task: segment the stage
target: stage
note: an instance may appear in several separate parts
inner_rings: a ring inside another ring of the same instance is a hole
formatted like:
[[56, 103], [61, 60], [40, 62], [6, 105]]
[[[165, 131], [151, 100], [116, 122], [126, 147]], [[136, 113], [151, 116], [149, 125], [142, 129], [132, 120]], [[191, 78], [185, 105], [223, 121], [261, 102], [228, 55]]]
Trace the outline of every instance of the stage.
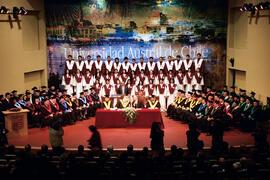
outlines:
[[[133, 144], [135, 148], [142, 148], [145, 146], [150, 147], [150, 129], [144, 128], [132, 128], [115, 128], [101, 129], [99, 130], [101, 134], [102, 142], [104, 148], [111, 144], [113, 145], [115, 149], [121, 149], [126, 148], [128, 144]], [[88, 128], [91, 125], [95, 125], [95, 118], [91, 118], [91, 119], [83, 121], [76, 122], [76, 125], [68, 126], [64, 127], [64, 146], [67, 148], [75, 148], [79, 145], [87, 146], [87, 140], [90, 138], [91, 134]], [[180, 147], [186, 147], [186, 132], [188, 129], [188, 125], [180, 122], [175, 121], [165, 117], [165, 113], [162, 113], [163, 120], [165, 128], [165, 135], [164, 142], [166, 148], [170, 148], [170, 146], [174, 144]], [[16, 146], [23, 146], [29, 143], [33, 147], [39, 147], [43, 144], [49, 145], [48, 128], [38, 129], [40, 128], [29, 129], [29, 135], [24, 137], [17, 137], [9, 139], [9, 144], [13, 144]], [[226, 141], [231, 145], [235, 146], [244, 144], [245, 145], [254, 145], [254, 140], [250, 133], [241, 132], [237, 129], [232, 129], [226, 133], [225, 131], [224, 140]], [[204, 132], [199, 138], [204, 141], [205, 147], [209, 147], [211, 144], [211, 136], [206, 136]], [[268, 140], [270, 139], [268, 136]]]

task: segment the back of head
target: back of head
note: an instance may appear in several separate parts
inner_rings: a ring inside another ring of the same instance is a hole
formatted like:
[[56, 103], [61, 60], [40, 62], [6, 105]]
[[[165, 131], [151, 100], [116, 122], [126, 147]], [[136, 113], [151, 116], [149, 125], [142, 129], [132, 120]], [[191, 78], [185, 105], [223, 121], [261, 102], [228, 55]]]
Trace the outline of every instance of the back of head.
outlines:
[[97, 130], [95, 126], [91, 125], [92, 126], [89, 126], [90, 131], [92, 132], [96, 132]]
[[47, 153], [48, 151], [48, 146], [44, 144], [41, 146], [41, 149], [42, 153]]
[[127, 151], [128, 153], [132, 153], [133, 151], [133, 145], [129, 144], [127, 147]]
[[115, 148], [111, 145], [108, 145], [107, 147], [107, 151], [110, 153], [112, 153], [114, 149]]
[[83, 145], [79, 145], [78, 148], [78, 153], [80, 153], [80, 154], [84, 152], [84, 146]]
[[31, 150], [31, 146], [32, 145], [28, 144], [25, 146], [25, 152], [30, 152]]

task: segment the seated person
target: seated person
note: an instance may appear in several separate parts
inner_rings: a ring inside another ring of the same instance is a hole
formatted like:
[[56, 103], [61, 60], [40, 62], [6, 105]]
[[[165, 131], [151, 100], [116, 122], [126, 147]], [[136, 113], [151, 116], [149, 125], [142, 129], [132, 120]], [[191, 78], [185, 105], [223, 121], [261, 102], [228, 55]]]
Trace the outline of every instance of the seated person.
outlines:
[[111, 100], [108, 95], [106, 95], [101, 105], [101, 108], [108, 109], [113, 108], [113, 104]]
[[161, 106], [158, 100], [155, 99], [157, 98], [153, 95], [152, 95], [149, 100], [148, 100], [146, 104], [146, 108], [153, 109], [160, 108]]
[[144, 108], [145, 106], [143, 102], [142, 103], [142, 99], [141, 101], [137, 96], [133, 96], [133, 100], [132, 105], [133, 108]]
[[131, 106], [131, 104], [128, 96], [124, 96], [121, 100], [120, 98], [118, 102], [116, 105], [117, 108], [123, 109]]

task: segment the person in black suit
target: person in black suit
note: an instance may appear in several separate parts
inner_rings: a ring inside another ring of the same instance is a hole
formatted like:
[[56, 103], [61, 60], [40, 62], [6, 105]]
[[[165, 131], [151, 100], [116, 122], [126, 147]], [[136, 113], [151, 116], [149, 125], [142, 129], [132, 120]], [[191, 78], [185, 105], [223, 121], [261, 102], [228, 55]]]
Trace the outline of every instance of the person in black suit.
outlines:
[[116, 93], [120, 95], [127, 95], [128, 93], [128, 88], [126, 87], [124, 82], [122, 82], [120, 87], [116, 90]]
[[137, 96], [133, 96], [133, 100], [132, 105], [133, 108], [145, 108], [145, 107], [144, 103], [140, 100], [139, 100]]
[[2, 105], [4, 110], [8, 110], [8, 109], [12, 108], [11, 95], [11, 94], [7, 92], [6, 94], [5, 92], [5, 97], [2, 101]]
[[223, 112], [219, 107], [219, 101], [214, 101], [213, 104], [213, 108], [209, 115], [207, 119], [208, 122], [207, 135], [211, 135], [210, 134], [209, 132], [211, 127], [212, 121], [221, 121], [223, 117]]

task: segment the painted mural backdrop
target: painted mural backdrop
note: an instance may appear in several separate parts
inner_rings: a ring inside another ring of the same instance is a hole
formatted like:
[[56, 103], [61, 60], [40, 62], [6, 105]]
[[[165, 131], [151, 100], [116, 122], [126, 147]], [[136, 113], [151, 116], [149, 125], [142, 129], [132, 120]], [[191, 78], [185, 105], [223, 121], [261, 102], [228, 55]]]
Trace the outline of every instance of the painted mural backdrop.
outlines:
[[99, 54], [104, 61], [108, 55], [114, 58], [118, 57], [122, 62], [124, 57], [133, 58], [137, 60], [141, 57], [148, 61], [148, 58], [152, 56], [157, 61], [158, 57], [163, 57], [180, 55], [184, 59], [186, 54], [190, 54], [191, 58], [196, 58], [196, 53], [200, 52], [206, 61], [206, 67], [207, 71], [205, 81], [205, 85], [212, 85], [219, 87], [225, 84], [226, 33], [227, 21], [227, 0], [140, 0], [48, 0], [44, 2], [46, 7], [47, 31], [48, 60], [48, 70], [50, 74], [63, 74], [64, 65], [67, 55], [71, 54], [76, 60], [79, 54], [85, 57], [90, 54], [94, 61]]

